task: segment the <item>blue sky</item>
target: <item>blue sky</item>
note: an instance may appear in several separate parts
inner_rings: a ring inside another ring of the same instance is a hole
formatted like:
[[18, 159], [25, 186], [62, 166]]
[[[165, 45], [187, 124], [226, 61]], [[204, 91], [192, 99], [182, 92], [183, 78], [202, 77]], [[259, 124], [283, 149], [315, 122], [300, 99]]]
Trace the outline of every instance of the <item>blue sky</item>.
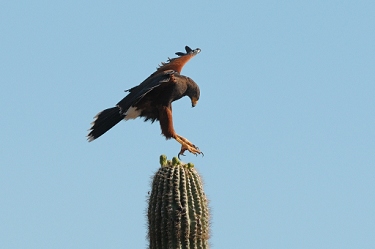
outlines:
[[192, 109], [188, 97], [173, 104], [175, 130], [195, 143], [205, 153], [204, 157], [188, 155], [182, 160], [194, 163], [204, 180], [206, 193], [210, 200], [212, 219], [211, 248], [375, 248], [375, 32], [375, 3], [370, 1], [192, 1], [188, 3], [177, 1], [152, 2], [148, 1], [3, 1], [0, 5], [0, 69], [1, 81], [0, 102], [2, 109], [0, 124], [0, 240], [3, 248], [146, 248], [146, 199], [151, 177], [158, 168], [159, 154], [165, 154], [170, 158], [178, 153], [180, 145], [172, 140], [166, 141], [160, 134], [159, 124], [144, 123], [140, 119], [120, 123], [98, 140], [88, 144], [85, 137], [93, 117], [100, 111], [114, 105], [126, 94], [122, 91], [140, 83], [155, 70], [157, 65], [188, 45], [203, 51], [185, 66], [182, 73], [192, 78], [201, 87], [201, 99], [196, 107]]

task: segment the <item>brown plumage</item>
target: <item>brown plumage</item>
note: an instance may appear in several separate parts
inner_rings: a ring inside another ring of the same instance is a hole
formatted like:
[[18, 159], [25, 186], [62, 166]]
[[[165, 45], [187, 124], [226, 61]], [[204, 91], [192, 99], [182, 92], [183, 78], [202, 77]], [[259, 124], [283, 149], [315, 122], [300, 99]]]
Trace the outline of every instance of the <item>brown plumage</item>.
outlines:
[[197, 103], [200, 96], [200, 91], [198, 85], [190, 78], [180, 74], [183, 66], [193, 57], [201, 51], [199, 48], [193, 50], [186, 46], [186, 53], [177, 52], [178, 57], [170, 59], [158, 67], [156, 71], [152, 74], [140, 84], [128, 90], [129, 94], [122, 99], [116, 106], [105, 110], [97, 114], [88, 135], [88, 141], [92, 141], [102, 135], [123, 119], [127, 120], [139, 117], [144, 117], [145, 121], [149, 120], [153, 122], [157, 119], [160, 123], [162, 134], [168, 139], [172, 138], [181, 144], [181, 149], [178, 156], [182, 155], [187, 150], [195, 155], [199, 154], [203, 154], [198, 148], [188, 140], [176, 133], [173, 126], [172, 107], [172, 102], [186, 96], [190, 97], [193, 108]]

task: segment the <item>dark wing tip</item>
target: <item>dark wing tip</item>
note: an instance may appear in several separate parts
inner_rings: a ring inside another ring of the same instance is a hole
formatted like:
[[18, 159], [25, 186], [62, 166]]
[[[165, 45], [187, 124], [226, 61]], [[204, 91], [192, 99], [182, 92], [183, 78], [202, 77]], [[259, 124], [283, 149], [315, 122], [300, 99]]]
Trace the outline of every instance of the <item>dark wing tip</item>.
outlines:
[[193, 54], [195, 55], [199, 53], [200, 51], [201, 53], [201, 49], [197, 48], [193, 50], [188, 46], [185, 46], [186, 53], [182, 52], [176, 52], [175, 54], [179, 56], [185, 56], [183, 55]]
[[189, 52], [193, 51], [189, 46], [185, 46], [186, 53], [191, 53]]

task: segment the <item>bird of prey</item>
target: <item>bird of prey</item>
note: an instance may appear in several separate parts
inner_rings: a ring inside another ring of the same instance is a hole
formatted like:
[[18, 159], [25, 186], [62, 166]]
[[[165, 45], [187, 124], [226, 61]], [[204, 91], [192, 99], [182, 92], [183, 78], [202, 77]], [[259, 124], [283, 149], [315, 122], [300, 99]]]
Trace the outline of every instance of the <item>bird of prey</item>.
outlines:
[[190, 78], [180, 74], [183, 67], [189, 60], [201, 51], [199, 48], [193, 50], [189, 46], [185, 46], [186, 53], [182, 52], [175, 53], [178, 57], [170, 59], [166, 62], [162, 62], [154, 73], [153, 73], [140, 84], [127, 90], [128, 94], [113, 107], [104, 110], [96, 115], [87, 136], [90, 142], [94, 140], [102, 135], [122, 120], [134, 119], [138, 117], [143, 117], [145, 121], [149, 120], [153, 123], [156, 119], [160, 123], [162, 135], [169, 139], [173, 138], [181, 145], [181, 149], [177, 156], [183, 155], [186, 150], [195, 155], [202, 154], [198, 147], [185, 138], [176, 133], [173, 126], [172, 109], [172, 102], [187, 95], [191, 100], [192, 108], [196, 105], [200, 96], [200, 90], [197, 84]]

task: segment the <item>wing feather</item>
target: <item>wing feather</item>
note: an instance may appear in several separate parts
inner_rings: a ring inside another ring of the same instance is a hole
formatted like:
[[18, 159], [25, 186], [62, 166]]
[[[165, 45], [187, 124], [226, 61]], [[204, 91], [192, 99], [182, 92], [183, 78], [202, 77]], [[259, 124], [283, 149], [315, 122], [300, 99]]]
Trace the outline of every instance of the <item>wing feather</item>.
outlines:
[[139, 85], [128, 90], [126, 90], [130, 93], [122, 99], [122, 100], [117, 103], [117, 105], [120, 109], [122, 114], [123, 114], [132, 106], [133, 106], [141, 100], [144, 96], [155, 88], [161, 85], [161, 84], [169, 82], [171, 78], [171, 75], [175, 74], [176, 72], [172, 70], [168, 70], [158, 74], [152, 75], [145, 80]]

